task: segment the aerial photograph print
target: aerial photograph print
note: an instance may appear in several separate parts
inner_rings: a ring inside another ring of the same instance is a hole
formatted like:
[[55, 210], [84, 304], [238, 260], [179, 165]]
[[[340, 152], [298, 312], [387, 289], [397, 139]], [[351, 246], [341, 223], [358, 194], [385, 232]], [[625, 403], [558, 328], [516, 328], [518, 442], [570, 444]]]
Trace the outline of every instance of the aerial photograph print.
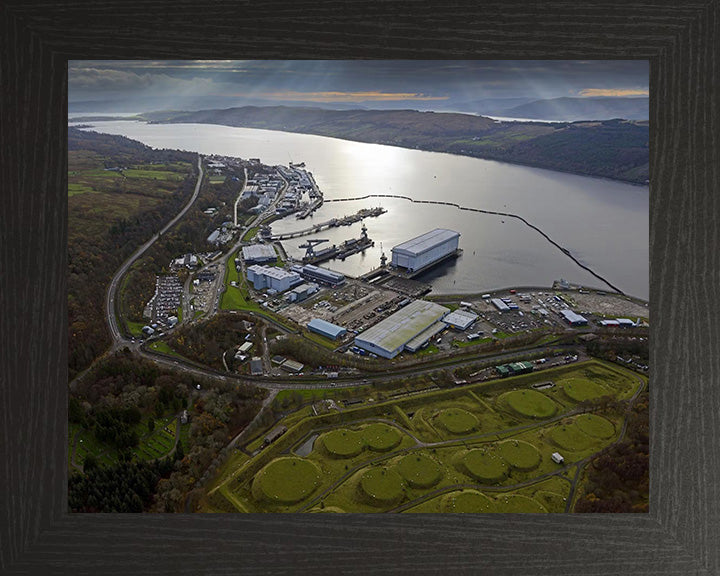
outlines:
[[649, 65], [647, 60], [73, 60], [68, 63], [68, 511], [73, 512], [288, 513], [647, 513], [649, 500]]

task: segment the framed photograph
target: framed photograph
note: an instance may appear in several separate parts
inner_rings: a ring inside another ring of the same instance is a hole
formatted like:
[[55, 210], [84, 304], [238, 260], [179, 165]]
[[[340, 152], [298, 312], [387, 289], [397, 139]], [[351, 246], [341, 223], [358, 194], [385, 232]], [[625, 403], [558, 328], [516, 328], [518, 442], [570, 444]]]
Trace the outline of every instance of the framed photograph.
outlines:
[[[439, 7], [418, 2], [406, 16], [397, 5], [373, 4], [201, 8], [145, 6], [141, 21], [129, 6], [13, 5], [3, 9], [3, 185], [9, 200], [2, 217], [4, 332], [2, 573], [358, 573], [435, 573], [450, 567], [463, 573], [536, 574], [716, 573], [719, 518], [708, 489], [717, 483], [717, 410], [713, 394], [713, 260], [706, 258], [714, 237], [712, 192], [717, 188], [718, 71], [713, 59], [718, 4], [536, 6], [519, 4]], [[482, 93], [458, 79], [477, 75], [496, 88]], [[588, 188], [600, 181], [606, 201]], [[585, 205], [567, 201], [582, 192]]]

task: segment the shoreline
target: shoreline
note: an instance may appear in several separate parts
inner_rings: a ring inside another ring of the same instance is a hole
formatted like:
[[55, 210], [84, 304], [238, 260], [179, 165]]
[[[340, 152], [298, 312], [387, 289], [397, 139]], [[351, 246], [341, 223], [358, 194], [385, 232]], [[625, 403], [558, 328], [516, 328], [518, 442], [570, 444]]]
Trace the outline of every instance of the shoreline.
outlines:
[[[392, 143], [345, 138], [310, 132], [274, 129], [275, 128], [261, 128], [250, 126], [243, 126], [219, 122], [192, 122], [186, 121], [182, 122], [151, 120], [146, 119], [141, 114], [133, 117], [104, 116], [89, 116], [74, 118], [68, 118], [68, 122], [78, 123], [120, 121], [136, 121], [151, 125], [194, 124], [212, 126], [220, 126], [294, 134], [298, 134], [328, 138], [344, 141], [387, 146], [409, 150], [414, 150], [432, 153], [436, 153], [495, 162], [512, 165], [521, 166], [561, 173], [622, 183], [640, 187], [649, 187], [649, 182], [642, 183], [635, 180], [630, 180], [549, 167], [538, 163], [524, 162], [517, 160], [507, 160], [443, 150], [438, 150], [419, 147], [411, 147]], [[93, 128], [92, 126], [82, 128], [84, 129]]]

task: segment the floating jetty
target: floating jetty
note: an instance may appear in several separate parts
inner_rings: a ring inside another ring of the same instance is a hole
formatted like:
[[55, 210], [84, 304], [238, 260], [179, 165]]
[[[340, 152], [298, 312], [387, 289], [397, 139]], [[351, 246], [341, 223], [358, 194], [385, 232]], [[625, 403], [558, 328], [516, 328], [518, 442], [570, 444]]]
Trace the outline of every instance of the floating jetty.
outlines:
[[385, 208], [379, 207], [368, 209], [361, 209], [355, 214], [340, 218], [336, 218], [320, 223], [308, 228], [293, 232], [277, 234], [273, 235], [271, 234], [264, 236], [269, 239], [276, 240], [283, 240], [313, 234], [328, 228], [344, 226], [353, 224], [365, 218], [372, 217], [376, 217], [386, 212]]
[[314, 246], [327, 240], [309, 240], [306, 244], [300, 246], [308, 248], [305, 256], [302, 260], [304, 264], [314, 264], [337, 258], [343, 260], [349, 256], [362, 251], [369, 247], [374, 246], [374, 241], [367, 236], [367, 228], [363, 225], [360, 238], [349, 239], [339, 244], [317, 251], [314, 250]]

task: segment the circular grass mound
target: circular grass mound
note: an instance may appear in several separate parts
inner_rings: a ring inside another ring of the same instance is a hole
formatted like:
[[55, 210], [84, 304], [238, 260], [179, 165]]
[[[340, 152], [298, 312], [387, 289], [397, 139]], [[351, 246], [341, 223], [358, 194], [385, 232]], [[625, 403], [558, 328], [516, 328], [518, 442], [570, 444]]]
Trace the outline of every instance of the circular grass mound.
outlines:
[[488, 513], [496, 511], [493, 500], [478, 491], [467, 491], [451, 493], [444, 497], [442, 504], [443, 512], [450, 513]]
[[563, 390], [567, 396], [575, 402], [579, 402], [600, 397], [608, 394], [608, 391], [601, 385], [590, 380], [582, 378], [572, 378], [562, 381]]
[[605, 439], [612, 437], [615, 433], [615, 427], [613, 423], [603, 417], [593, 414], [584, 414], [575, 419], [575, 425], [583, 432], [588, 435], [596, 438]]
[[360, 486], [364, 494], [369, 497], [370, 501], [375, 505], [387, 505], [392, 504], [400, 500], [403, 494], [403, 483], [400, 474], [394, 470], [381, 467], [377, 467], [369, 470], [363, 474], [360, 482]]
[[362, 452], [365, 446], [362, 433], [356, 431], [345, 429], [338, 429], [324, 433], [321, 437], [323, 445], [331, 457], [338, 458], [350, 458], [356, 456]]
[[478, 419], [475, 415], [463, 409], [457, 408], [450, 408], [439, 413], [437, 417], [439, 421], [446, 430], [453, 434], [463, 434], [468, 433], [476, 429], [479, 423]]
[[501, 481], [506, 477], [508, 470], [508, 465], [498, 454], [481, 449], [476, 449], [468, 451], [461, 461], [466, 473], [473, 478], [481, 482], [493, 483]]
[[537, 501], [524, 495], [516, 494], [510, 494], [506, 495], [498, 495], [494, 503], [497, 512], [508, 513], [547, 513], [547, 509]]
[[564, 449], [573, 452], [582, 451], [590, 447], [593, 443], [592, 438], [583, 432], [579, 427], [574, 424], [560, 425], [553, 428], [550, 435], [554, 443]]
[[503, 400], [516, 412], [522, 416], [541, 419], [550, 417], [554, 415], [557, 409], [555, 403], [547, 396], [535, 390], [530, 389], [526, 390], [518, 390], [507, 392], [500, 397]]
[[540, 464], [540, 454], [537, 449], [533, 445], [521, 440], [506, 440], [498, 443], [498, 450], [503, 459], [512, 467], [522, 471], [529, 471], [534, 469]]
[[383, 452], [390, 450], [398, 445], [402, 438], [400, 432], [395, 428], [383, 423], [375, 423], [365, 427], [362, 431], [362, 438], [366, 444], [371, 450]]
[[423, 454], [408, 454], [400, 460], [397, 466], [398, 471], [410, 486], [417, 488], [430, 488], [439, 482], [442, 477], [442, 470], [438, 463], [429, 457]]
[[320, 483], [320, 471], [314, 463], [300, 458], [290, 457], [282, 457], [274, 460], [264, 467], [254, 478], [252, 488], [253, 496], [259, 500], [267, 500], [274, 503], [285, 504], [291, 504], [299, 502], [311, 494]]

